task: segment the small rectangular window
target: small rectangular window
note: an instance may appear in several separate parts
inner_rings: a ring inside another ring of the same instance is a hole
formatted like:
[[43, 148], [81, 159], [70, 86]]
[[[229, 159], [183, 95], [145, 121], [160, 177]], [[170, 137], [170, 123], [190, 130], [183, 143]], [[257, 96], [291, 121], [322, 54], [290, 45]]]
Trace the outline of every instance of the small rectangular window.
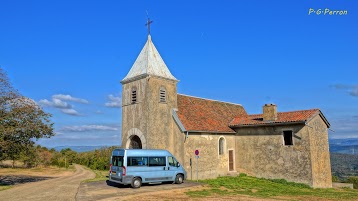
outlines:
[[166, 157], [149, 157], [149, 166], [166, 166]]
[[128, 157], [127, 160], [127, 166], [148, 166], [148, 158], [146, 157]]
[[284, 145], [289, 146], [289, 145], [293, 145], [293, 135], [292, 131], [285, 131], [283, 132], [284, 138]]
[[171, 166], [177, 167], [178, 165], [178, 163], [174, 157], [169, 156], [168, 159], [168, 164]]

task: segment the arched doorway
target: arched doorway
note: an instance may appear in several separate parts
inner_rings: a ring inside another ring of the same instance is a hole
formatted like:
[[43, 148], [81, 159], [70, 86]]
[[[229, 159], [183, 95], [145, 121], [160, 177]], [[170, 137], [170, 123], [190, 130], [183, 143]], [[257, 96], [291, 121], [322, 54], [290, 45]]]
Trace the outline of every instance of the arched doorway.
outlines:
[[140, 139], [137, 135], [134, 135], [130, 137], [130, 140], [129, 149], [142, 149], [142, 143]]
[[137, 128], [131, 128], [127, 133], [127, 134], [124, 139], [123, 137], [122, 139], [125, 143], [126, 150], [127, 149], [146, 149], [147, 147], [146, 139], [143, 133]]

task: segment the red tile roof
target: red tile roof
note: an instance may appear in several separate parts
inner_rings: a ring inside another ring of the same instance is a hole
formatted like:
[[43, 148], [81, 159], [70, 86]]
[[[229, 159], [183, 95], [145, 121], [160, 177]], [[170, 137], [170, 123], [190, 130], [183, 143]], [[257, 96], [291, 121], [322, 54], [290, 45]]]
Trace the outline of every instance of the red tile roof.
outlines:
[[261, 114], [252, 115], [244, 116], [238, 116], [233, 119], [229, 125], [229, 126], [233, 128], [235, 127], [254, 126], [266, 125], [271, 124], [293, 123], [298, 123], [302, 122], [303, 123], [308, 120], [314, 117], [315, 115], [320, 114], [323, 119], [326, 123], [329, 128], [329, 124], [319, 109], [312, 109], [310, 110], [305, 110], [286, 112], [278, 112], [277, 115], [277, 120], [273, 121], [263, 121], [263, 115]]
[[229, 127], [229, 123], [234, 117], [243, 116], [247, 116], [247, 113], [241, 105], [223, 102], [217, 101], [194, 97], [183, 95], [178, 94], [177, 98], [178, 102], [178, 109], [177, 114], [181, 122], [184, 126], [187, 131], [207, 132], [226, 133], [234, 133], [236, 132]]

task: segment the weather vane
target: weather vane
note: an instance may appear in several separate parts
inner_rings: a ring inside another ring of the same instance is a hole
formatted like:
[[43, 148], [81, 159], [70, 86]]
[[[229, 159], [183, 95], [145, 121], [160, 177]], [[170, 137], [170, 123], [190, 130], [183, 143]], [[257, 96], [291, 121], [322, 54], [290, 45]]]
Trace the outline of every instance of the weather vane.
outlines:
[[148, 35], [150, 35], [150, 24], [154, 22], [152, 21], [151, 21], [148, 15], [148, 11], [146, 11], [147, 15], [147, 23], [144, 25], [148, 27]]

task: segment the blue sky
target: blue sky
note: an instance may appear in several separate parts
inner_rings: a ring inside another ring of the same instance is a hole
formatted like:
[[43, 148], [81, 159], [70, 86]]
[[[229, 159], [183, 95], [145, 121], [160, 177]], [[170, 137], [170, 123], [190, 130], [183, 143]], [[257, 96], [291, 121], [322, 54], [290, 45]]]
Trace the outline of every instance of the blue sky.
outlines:
[[[242, 104], [249, 114], [261, 113], [263, 103], [276, 103], [280, 111], [320, 108], [329, 121], [334, 132], [329, 133], [329, 138], [341, 138], [358, 137], [358, 2], [354, 0], [299, 0], [243, 1], [239, 0], [215, 1], [52, 1], [0, 0], [0, 65], [8, 74], [14, 86], [24, 95], [33, 99], [44, 107], [45, 111], [52, 113], [57, 135], [50, 139], [37, 141], [42, 145], [51, 147], [61, 145], [119, 145], [121, 137], [121, 111], [120, 107], [121, 87], [120, 81], [127, 74], [147, 39], [146, 18], [146, 9], [153, 22], [151, 32], [153, 42], [172, 73], [178, 80], [178, 93]], [[348, 15], [336, 15], [309, 13], [310, 9], [348, 10]]]

